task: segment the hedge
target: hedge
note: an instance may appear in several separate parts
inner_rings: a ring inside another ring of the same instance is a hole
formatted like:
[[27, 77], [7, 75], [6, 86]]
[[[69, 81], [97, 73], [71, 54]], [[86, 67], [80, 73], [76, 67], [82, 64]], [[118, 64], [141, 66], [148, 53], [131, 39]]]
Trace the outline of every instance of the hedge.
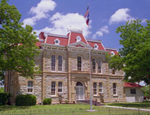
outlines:
[[52, 103], [52, 99], [50, 98], [45, 98], [43, 101], [43, 105], [50, 105]]
[[15, 104], [17, 106], [31, 106], [36, 104], [36, 96], [28, 94], [24, 95], [23, 94], [19, 95], [16, 97]]
[[0, 105], [6, 105], [9, 101], [10, 103], [10, 99], [11, 95], [10, 93], [0, 93]]

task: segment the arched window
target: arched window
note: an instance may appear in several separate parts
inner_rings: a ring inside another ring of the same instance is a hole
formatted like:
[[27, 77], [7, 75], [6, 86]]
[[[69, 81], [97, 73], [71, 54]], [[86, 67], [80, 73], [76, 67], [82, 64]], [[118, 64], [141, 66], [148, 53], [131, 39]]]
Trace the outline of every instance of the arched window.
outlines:
[[58, 71], [62, 71], [62, 68], [63, 58], [60, 54], [58, 57]]
[[82, 61], [81, 57], [78, 56], [77, 59], [77, 70], [80, 71], [81, 71], [82, 65]]

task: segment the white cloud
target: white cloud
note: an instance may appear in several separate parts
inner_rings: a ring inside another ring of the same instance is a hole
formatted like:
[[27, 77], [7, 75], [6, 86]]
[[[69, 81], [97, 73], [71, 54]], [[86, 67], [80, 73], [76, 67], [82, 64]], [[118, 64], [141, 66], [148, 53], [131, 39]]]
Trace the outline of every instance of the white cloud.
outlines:
[[108, 25], [104, 26], [97, 31], [93, 36], [92, 38], [95, 39], [98, 37], [102, 37], [104, 33], [109, 33], [108, 26], [106, 26]]
[[136, 19], [127, 13], [131, 10], [127, 8], [121, 8], [123, 9], [119, 9], [110, 17], [109, 24], [117, 23], [126, 21], [131, 20], [132, 20]]
[[[82, 30], [81, 29], [83, 30], [83, 34], [86, 38], [90, 33], [90, 30], [88, 30], [92, 27], [86, 25], [86, 22], [84, 16], [77, 13], [69, 13], [64, 15], [58, 12], [52, 16], [49, 20], [52, 25], [52, 27], [46, 27], [40, 30], [34, 30], [38, 33], [37, 34], [42, 31], [44, 31], [45, 33], [49, 33], [60, 34], [65, 35], [69, 32], [66, 31], [71, 28]], [[91, 21], [90, 22], [91, 24]]]
[[53, 11], [55, 9], [56, 5], [56, 3], [52, 0], [42, 0], [36, 5], [38, 6], [34, 7], [31, 8], [29, 13], [34, 14], [34, 16], [30, 18], [24, 19], [23, 22], [25, 26], [27, 24], [32, 26], [36, 24], [36, 20], [37, 21], [43, 18], [48, 18], [49, 14], [48, 16], [49, 11]]

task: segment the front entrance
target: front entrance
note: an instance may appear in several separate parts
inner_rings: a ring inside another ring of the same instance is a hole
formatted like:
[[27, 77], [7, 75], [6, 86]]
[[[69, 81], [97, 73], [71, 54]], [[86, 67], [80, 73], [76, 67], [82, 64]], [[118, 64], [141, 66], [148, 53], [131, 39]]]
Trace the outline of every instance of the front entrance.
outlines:
[[84, 86], [81, 82], [77, 82], [76, 85], [76, 100], [84, 100], [85, 99], [84, 92]]

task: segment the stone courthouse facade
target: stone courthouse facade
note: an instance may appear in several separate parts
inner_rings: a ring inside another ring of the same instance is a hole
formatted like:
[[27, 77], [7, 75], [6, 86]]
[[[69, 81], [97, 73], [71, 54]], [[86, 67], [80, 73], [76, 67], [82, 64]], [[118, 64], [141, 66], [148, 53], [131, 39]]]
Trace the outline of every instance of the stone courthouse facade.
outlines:
[[35, 62], [36, 66], [40, 66], [41, 74], [35, 75], [34, 79], [22, 77], [17, 73], [11, 71], [11, 79], [8, 80], [8, 76], [6, 74], [5, 81], [5, 90], [12, 94], [12, 100], [14, 103], [15, 97], [19, 94], [34, 94], [37, 98], [37, 103], [42, 103], [43, 98], [52, 98], [52, 103], [59, 103], [60, 99], [59, 97], [62, 96], [62, 102], [68, 101], [71, 103], [82, 100], [90, 100], [90, 75], [92, 82], [92, 90], [93, 100], [104, 102], [113, 102], [117, 101], [121, 102], [125, 101], [124, 84], [123, 80], [124, 76], [122, 71], [116, 71], [110, 68], [106, 59], [105, 58], [106, 54], [110, 53], [112, 55], [116, 55], [118, 50], [111, 48], [105, 48], [100, 40], [93, 40], [87, 39], [83, 36], [82, 31], [76, 30], [70, 30], [70, 32], [66, 35], [46, 34], [42, 31], [39, 36], [40, 40], [37, 45], [40, 49], [40, 55], [35, 58]]

